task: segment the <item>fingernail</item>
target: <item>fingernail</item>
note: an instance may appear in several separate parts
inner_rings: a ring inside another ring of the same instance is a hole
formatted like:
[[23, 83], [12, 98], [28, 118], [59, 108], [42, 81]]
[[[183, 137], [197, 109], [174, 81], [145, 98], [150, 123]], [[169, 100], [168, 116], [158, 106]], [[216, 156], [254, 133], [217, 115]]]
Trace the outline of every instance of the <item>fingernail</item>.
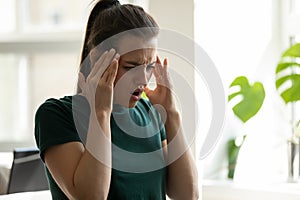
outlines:
[[117, 53], [116, 52], [115, 59], [117, 59], [117, 61], [120, 57], [121, 56]]
[[93, 49], [90, 51], [91, 57], [92, 55], [93, 59], [96, 53], [94, 49]]

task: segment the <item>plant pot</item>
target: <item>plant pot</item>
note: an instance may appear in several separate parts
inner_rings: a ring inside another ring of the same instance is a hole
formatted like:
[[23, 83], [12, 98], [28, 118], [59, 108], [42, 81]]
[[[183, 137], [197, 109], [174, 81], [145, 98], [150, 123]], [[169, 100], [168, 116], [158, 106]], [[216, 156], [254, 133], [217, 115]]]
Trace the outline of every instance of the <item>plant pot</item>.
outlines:
[[233, 138], [235, 139], [230, 139], [227, 143], [227, 149], [228, 167], [228, 171], [227, 178], [232, 179], [234, 178], [234, 175], [236, 166], [239, 153], [240, 149], [242, 146], [246, 137], [247, 136], [240, 136], [242, 137]]
[[288, 182], [298, 182], [299, 176], [299, 142], [296, 140], [289, 140], [287, 145], [288, 149]]

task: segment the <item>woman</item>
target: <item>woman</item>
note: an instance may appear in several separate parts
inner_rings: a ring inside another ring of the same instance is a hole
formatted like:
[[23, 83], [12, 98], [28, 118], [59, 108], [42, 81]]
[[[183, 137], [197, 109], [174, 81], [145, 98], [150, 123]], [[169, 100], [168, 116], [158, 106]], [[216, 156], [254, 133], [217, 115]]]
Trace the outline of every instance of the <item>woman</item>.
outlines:
[[[198, 199], [197, 172], [191, 153], [186, 148], [181, 130], [180, 117], [173, 100], [167, 68], [168, 63], [166, 58], [161, 64], [155, 48], [158, 31], [158, 26], [154, 19], [141, 8], [133, 5], [121, 5], [117, 0], [101, 0], [96, 3], [90, 14], [87, 26], [84, 44], [82, 52], [77, 94], [59, 99], [49, 99], [41, 105], [36, 114], [35, 123], [35, 135], [42, 159], [45, 163], [50, 188], [53, 199], [125, 199], [151, 199], [155, 200], [166, 199], [166, 194], [173, 199]], [[183, 151], [179, 158], [172, 162], [167, 162], [175, 150], [167, 146], [175, 137], [174, 142], [176, 149]], [[153, 91], [146, 86], [153, 73], [156, 79], [157, 87]], [[151, 106], [155, 104], [162, 106], [165, 112], [161, 115]], [[150, 101], [140, 97], [144, 91]], [[165, 119], [164, 125], [160, 115]]]

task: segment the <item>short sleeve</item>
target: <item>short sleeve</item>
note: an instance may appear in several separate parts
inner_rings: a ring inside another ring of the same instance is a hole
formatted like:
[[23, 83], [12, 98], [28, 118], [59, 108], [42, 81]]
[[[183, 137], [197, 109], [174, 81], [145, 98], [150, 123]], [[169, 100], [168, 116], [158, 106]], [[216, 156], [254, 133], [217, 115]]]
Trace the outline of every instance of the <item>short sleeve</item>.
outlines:
[[81, 141], [74, 124], [72, 114], [72, 108], [67, 106], [59, 100], [53, 99], [48, 101], [47, 101], [40, 106], [37, 111], [35, 117], [35, 137], [37, 146], [39, 149], [41, 158], [44, 162], [44, 151], [48, 148], [52, 146], [69, 142], [77, 141]]
[[161, 141], [166, 140], [167, 139], [166, 135], [166, 131], [164, 126], [162, 126], [162, 128], [160, 132], [161, 134]]

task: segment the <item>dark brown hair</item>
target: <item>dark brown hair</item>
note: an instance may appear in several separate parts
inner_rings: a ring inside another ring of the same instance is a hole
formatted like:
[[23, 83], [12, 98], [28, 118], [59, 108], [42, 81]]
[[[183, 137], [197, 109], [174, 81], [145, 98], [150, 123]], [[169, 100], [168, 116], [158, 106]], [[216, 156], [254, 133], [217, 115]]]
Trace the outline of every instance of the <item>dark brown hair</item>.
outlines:
[[[158, 25], [153, 18], [140, 7], [135, 5], [127, 4], [122, 5], [116, 0], [101, 0], [96, 2], [89, 16], [85, 36], [83, 47], [81, 55], [80, 70], [86, 78], [90, 72], [91, 68], [89, 59], [86, 59], [91, 49], [95, 47], [110, 37], [123, 32], [134, 29], [143, 28], [150, 28], [149, 31], [140, 34], [141, 36], [150, 38], [156, 36], [158, 33], [158, 29], [150, 29], [153, 28], [158, 28]], [[111, 46], [112, 49], [116, 47]]]

